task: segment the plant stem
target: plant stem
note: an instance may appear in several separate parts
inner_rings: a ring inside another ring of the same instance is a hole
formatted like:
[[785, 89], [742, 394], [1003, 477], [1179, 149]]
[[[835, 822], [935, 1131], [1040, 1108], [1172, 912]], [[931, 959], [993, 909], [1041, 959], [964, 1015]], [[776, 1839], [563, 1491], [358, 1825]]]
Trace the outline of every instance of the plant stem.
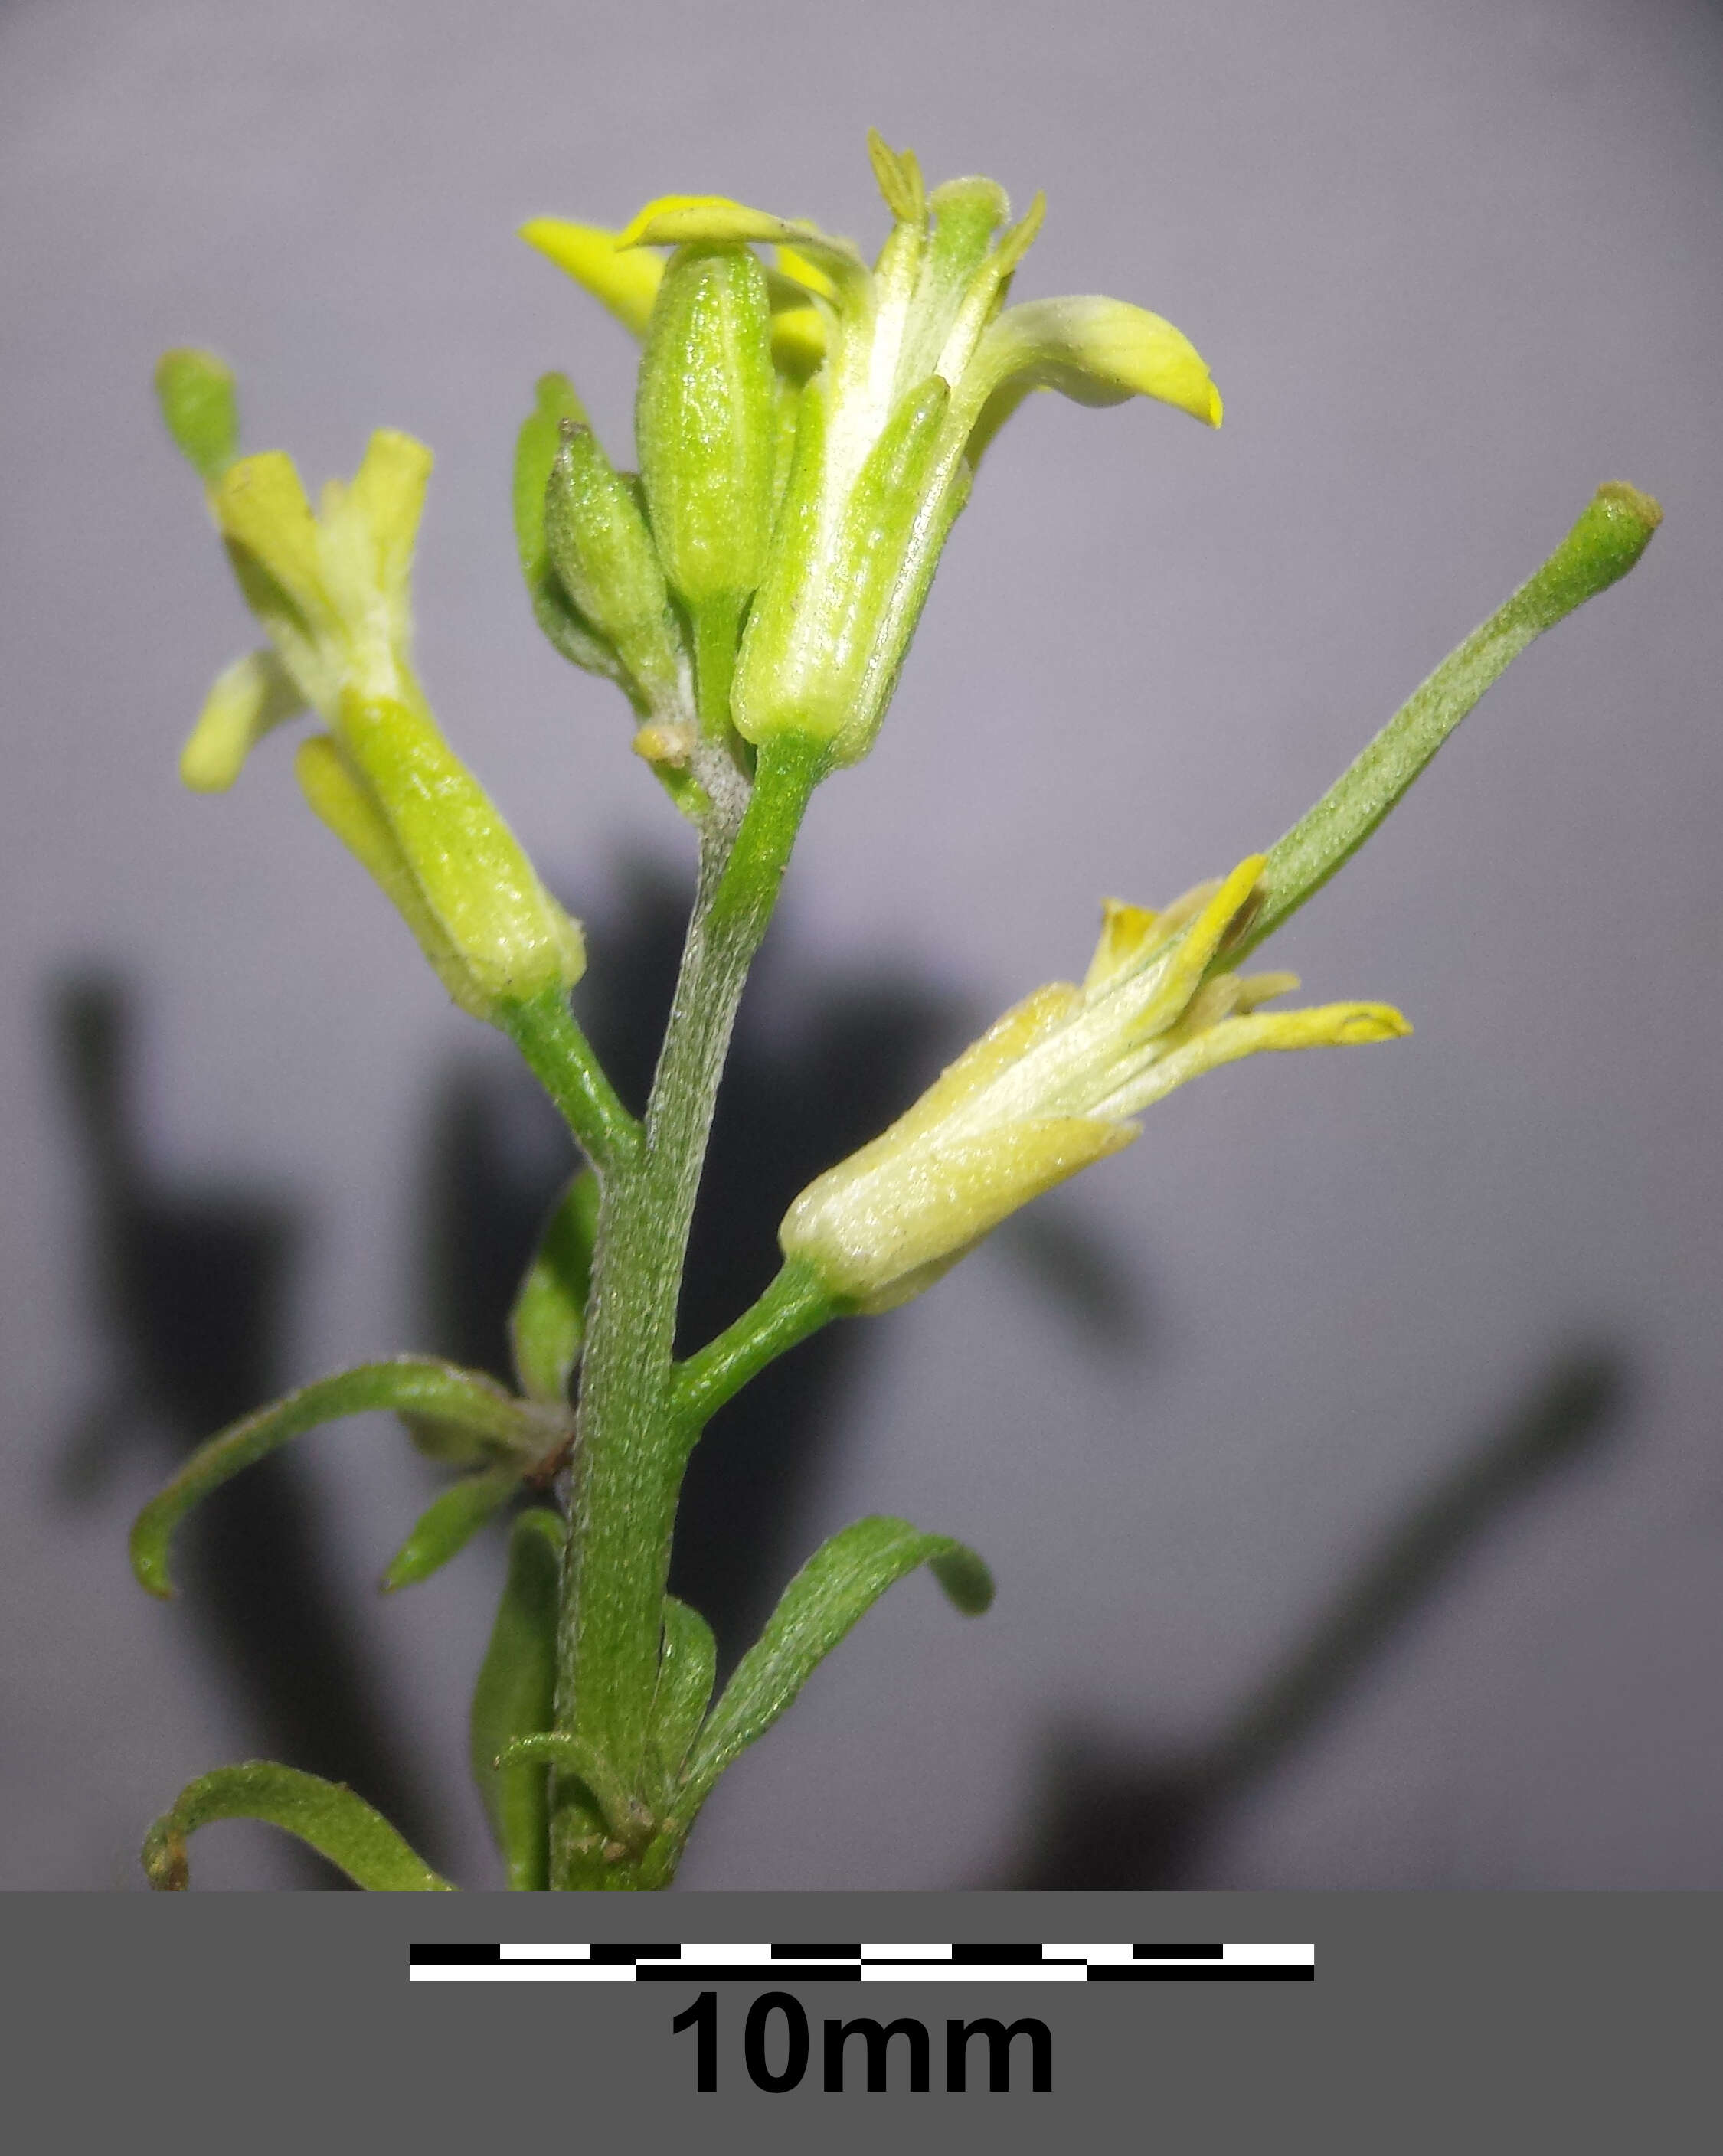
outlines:
[[[819, 756], [800, 742], [763, 747], [754, 785], [739, 818], [719, 804], [702, 834], [700, 880], [676, 989], [640, 1146], [615, 1158], [603, 1191], [583, 1362], [558, 1642], [556, 1726], [604, 1764], [607, 1779], [638, 1794], [643, 1789], [647, 1729], [658, 1671], [661, 1615], [676, 1501], [687, 1448], [675, 1395], [674, 1337], [683, 1262], [722, 1069], [743, 983], [767, 925], [808, 798], [821, 771]], [[627, 1888], [663, 1882], [664, 1862], [607, 1833], [579, 1778], [563, 1771], [553, 1777], [551, 1876], [553, 1887]]]

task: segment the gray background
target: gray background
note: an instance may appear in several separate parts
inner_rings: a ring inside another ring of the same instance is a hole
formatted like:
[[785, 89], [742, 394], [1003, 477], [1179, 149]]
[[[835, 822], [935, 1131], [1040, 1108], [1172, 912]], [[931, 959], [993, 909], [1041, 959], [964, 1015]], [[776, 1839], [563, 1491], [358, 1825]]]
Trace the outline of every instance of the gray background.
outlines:
[[[191, 1650], [185, 1609], [157, 1609], [129, 1585], [123, 1528], [147, 1477], [80, 1512], [55, 1501], [52, 1463], [111, 1358], [85, 1262], [83, 1183], [48, 1063], [46, 984], [95, 959], [147, 994], [146, 1118], [155, 1162], [187, 1186], [236, 1179], [315, 1208], [298, 1279], [291, 1374], [416, 1344], [412, 1174], [439, 1074], [460, 1056], [499, 1057], [415, 968], [399, 927], [302, 810], [280, 753], [262, 755], [229, 800], [177, 790], [172, 760], [215, 669], [246, 647], [193, 487], [159, 439], [147, 371], [162, 346], [217, 344], [240, 367], [253, 443], [290, 446], [311, 478], [352, 468], [368, 429], [396, 424], [438, 450], [418, 582], [424, 676], [445, 725], [548, 870], [599, 914], [630, 853], [673, 855], [683, 838], [627, 752], [614, 696], [571, 675], [534, 637], [517, 588], [505, 497], [509, 444], [533, 374], [569, 366], [619, 450], [625, 441], [631, 353], [588, 302], [510, 236], [541, 212], [620, 222], [649, 194], [714, 188], [874, 239], [870, 121], [934, 173], [980, 169], [1050, 198], [1047, 228], [1017, 288], [1114, 290], [1177, 321], [1211, 362], [1228, 403], [1217, 437], [1152, 408], [1099, 414], [1037, 399], [991, 456], [872, 760], [819, 798], [796, 865], [785, 935], [833, 978], [886, 964], [927, 978], [981, 1018], [1039, 981], [1080, 968], [1102, 892], [1160, 901], [1283, 829], [1440, 655], [1559, 536], [1597, 480], [1627, 478], [1660, 495], [1669, 523], [1643, 567], [1499, 686], [1390, 829], [1276, 947], [1315, 997], [1385, 994], [1410, 1014], [1412, 1042], [1371, 1055], [1276, 1060], [1220, 1074], [1155, 1111], [1143, 1140], [1083, 1183], [1074, 1216], [1144, 1313], [1140, 1345], [1103, 1353], [991, 1250], [882, 1327], [801, 1542], [866, 1510], [897, 1511], [975, 1541], [1001, 1582], [995, 1611], [964, 1625], [923, 1581], [887, 1599], [712, 1804], [684, 1876], [690, 1887], [934, 1887], [998, 1879], [1010, 1866], [1059, 1731], [1173, 1752], [1201, 1743], [1286, 1650], [1410, 1503], [1507, 1414], [1565, 1344], [1625, 1357], [1628, 1409], [1610, 1445], [1540, 1501], [1504, 1515], [1456, 1576], [1204, 1847], [1201, 1876], [1218, 1886], [1711, 1886], [1723, 1885], [1714, 804], [1722, 49], [1712, 11], [1679, 0], [1070, 0], [979, 5], [15, 4], [0, 15], [0, 648], [4, 651], [3, 1881], [15, 1887], [137, 1885], [141, 1825], [191, 1773], [248, 1748], [244, 1718]], [[482, 1830], [460, 1784], [462, 1694], [479, 1650], [495, 1553], [393, 1603], [367, 1593], [427, 1486], [381, 1426], [315, 1441], [354, 1620], [428, 1738], [464, 1876], [485, 1879]], [[210, 1836], [200, 1883], [261, 1883], [278, 1860], [242, 1829]]]

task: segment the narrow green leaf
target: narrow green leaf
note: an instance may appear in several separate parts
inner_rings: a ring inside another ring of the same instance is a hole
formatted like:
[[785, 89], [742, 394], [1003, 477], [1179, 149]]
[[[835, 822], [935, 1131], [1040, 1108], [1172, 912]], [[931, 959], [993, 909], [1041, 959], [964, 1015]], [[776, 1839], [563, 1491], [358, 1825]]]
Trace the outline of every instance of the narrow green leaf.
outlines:
[[167, 1565], [168, 1544], [177, 1523], [191, 1508], [235, 1475], [290, 1440], [332, 1420], [378, 1409], [422, 1414], [469, 1430], [491, 1447], [528, 1466], [548, 1448], [542, 1412], [519, 1400], [489, 1378], [437, 1358], [405, 1357], [369, 1364], [313, 1383], [234, 1423], [202, 1445], [138, 1517], [131, 1536], [133, 1572], [147, 1591], [164, 1599], [174, 1592]]
[[510, 1332], [515, 1367], [523, 1391], [534, 1399], [564, 1404], [568, 1401], [569, 1381], [582, 1345], [600, 1195], [597, 1176], [589, 1168], [575, 1176], [567, 1186], [545, 1225], [511, 1312]]
[[780, 1717], [818, 1664], [892, 1584], [922, 1563], [928, 1563], [950, 1600], [965, 1614], [980, 1614], [992, 1602], [993, 1585], [986, 1568], [976, 1553], [949, 1537], [920, 1532], [904, 1520], [875, 1516], [858, 1522], [823, 1544], [791, 1582], [756, 1645], [742, 1660], [695, 1744], [676, 1809], [679, 1819], [692, 1817], [725, 1768]]
[[560, 1515], [547, 1507], [522, 1512], [513, 1524], [507, 1580], [472, 1699], [469, 1722], [471, 1767], [513, 1890], [543, 1891], [548, 1887], [548, 1810], [546, 1768], [532, 1762], [498, 1769], [496, 1761], [514, 1740], [549, 1727], [553, 1710], [560, 1575], [566, 1527]]
[[594, 1748], [570, 1732], [543, 1728], [517, 1736], [501, 1748], [495, 1762], [498, 1773], [507, 1773], [540, 1764], [573, 1775], [582, 1782], [611, 1835], [627, 1838], [635, 1823], [627, 1788]]
[[213, 1822], [231, 1819], [255, 1819], [280, 1828], [308, 1843], [363, 1888], [391, 1892], [452, 1891], [451, 1885], [426, 1866], [393, 1826], [347, 1786], [293, 1768], [261, 1761], [213, 1770], [186, 1787], [171, 1810], [154, 1821], [143, 1843], [142, 1862], [152, 1887], [159, 1891], [184, 1891], [190, 1883], [186, 1842], [191, 1833]]
[[1217, 963], [1231, 969], [1283, 925], [1366, 842], [1414, 783], [1454, 728], [1512, 662], [1535, 639], [1634, 567], [1661, 521], [1662, 511], [1654, 500], [1622, 483], [1602, 485], [1564, 540], [1539, 570], [1437, 668], [1317, 804], [1270, 849], [1242, 937], [1223, 949]]
[[710, 1627], [700, 1613], [673, 1597], [665, 1597], [660, 1668], [648, 1732], [648, 1747], [661, 1783], [664, 1801], [669, 1802], [712, 1696], [716, 1666], [716, 1644]]
[[520, 1467], [507, 1462], [462, 1479], [440, 1493], [424, 1512], [388, 1566], [381, 1582], [383, 1591], [391, 1592], [426, 1580], [455, 1557], [507, 1502], [521, 1482]]

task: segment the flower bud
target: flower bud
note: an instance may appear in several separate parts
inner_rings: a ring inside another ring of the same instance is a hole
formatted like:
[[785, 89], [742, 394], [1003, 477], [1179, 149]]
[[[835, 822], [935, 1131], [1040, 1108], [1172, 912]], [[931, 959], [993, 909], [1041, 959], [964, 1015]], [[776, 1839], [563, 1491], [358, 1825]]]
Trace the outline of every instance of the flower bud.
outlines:
[[648, 711], [673, 721], [686, 706], [686, 666], [662, 567], [634, 488], [615, 470], [589, 426], [565, 420], [548, 484], [544, 511], [545, 542], [551, 565], [572, 603], [609, 643], [640, 690]]
[[207, 484], [213, 484], [239, 454], [239, 418], [234, 378], [227, 365], [208, 352], [182, 347], [163, 353], [157, 366], [155, 382], [162, 418], [177, 449]]
[[770, 536], [778, 424], [769, 302], [764, 270], [746, 247], [726, 244], [680, 247], [666, 270], [647, 331], [635, 420], [641, 475], [653, 536], [669, 584], [692, 618], [702, 684], [702, 716], [709, 728], [722, 728], [728, 677], [741, 613], [760, 580]]

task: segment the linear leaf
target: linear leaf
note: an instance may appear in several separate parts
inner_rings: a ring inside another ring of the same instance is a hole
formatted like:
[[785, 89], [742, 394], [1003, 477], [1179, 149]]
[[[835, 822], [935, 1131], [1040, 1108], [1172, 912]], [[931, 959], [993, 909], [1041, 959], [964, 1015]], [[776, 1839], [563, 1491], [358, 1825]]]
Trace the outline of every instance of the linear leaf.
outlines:
[[393, 1592], [429, 1578], [461, 1551], [473, 1537], [505, 1506], [519, 1485], [522, 1473], [517, 1464], [506, 1463], [462, 1478], [440, 1493], [426, 1508], [385, 1571], [381, 1584], [385, 1592]]
[[513, 1890], [544, 1891], [548, 1886], [548, 1775], [545, 1765], [529, 1762], [498, 1769], [495, 1761], [514, 1740], [548, 1728], [553, 1718], [560, 1571], [566, 1527], [560, 1515], [548, 1507], [523, 1512], [513, 1523], [507, 1580], [472, 1699], [469, 1723], [471, 1768], [507, 1868], [507, 1884]]
[[172, 1809], [152, 1823], [143, 1845], [142, 1861], [151, 1884], [157, 1890], [183, 1891], [190, 1884], [186, 1839], [202, 1826], [228, 1819], [255, 1819], [271, 1824], [308, 1843], [362, 1887], [378, 1891], [452, 1891], [450, 1884], [429, 1868], [386, 1820], [346, 1785], [272, 1763], [252, 1762], [213, 1770], [186, 1787]]
[[589, 1168], [573, 1177], [546, 1223], [508, 1320], [515, 1365], [523, 1391], [535, 1399], [567, 1404], [570, 1377], [582, 1346], [600, 1196], [598, 1179]]
[[949, 1599], [964, 1614], [980, 1614], [992, 1602], [993, 1585], [985, 1565], [975, 1553], [952, 1538], [919, 1532], [906, 1521], [873, 1516], [856, 1522], [823, 1544], [790, 1583], [759, 1640], [740, 1662], [694, 1746], [675, 1810], [679, 1819], [691, 1818], [725, 1768], [783, 1713], [817, 1665], [892, 1584], [923, 1563], [929, 1565]]
[[188, 1511], [235, 1475], [290, 1440], [334, 1419], [377, 1409], [410, 1412], [459, 1425], [527, 1464], [545, 1443], [535, 1412], [488, 1378], [435, 1358], [402, 1358], [368, 1364], [307, 1385], [229, 1426], [200, 1447], [141, 1513], [131, 1531], [131, 1553], [134, 1573], [148, 1592], [165, 1599], [174, 1592], [167, 1566], [168, 1547], [173, 1532]]

